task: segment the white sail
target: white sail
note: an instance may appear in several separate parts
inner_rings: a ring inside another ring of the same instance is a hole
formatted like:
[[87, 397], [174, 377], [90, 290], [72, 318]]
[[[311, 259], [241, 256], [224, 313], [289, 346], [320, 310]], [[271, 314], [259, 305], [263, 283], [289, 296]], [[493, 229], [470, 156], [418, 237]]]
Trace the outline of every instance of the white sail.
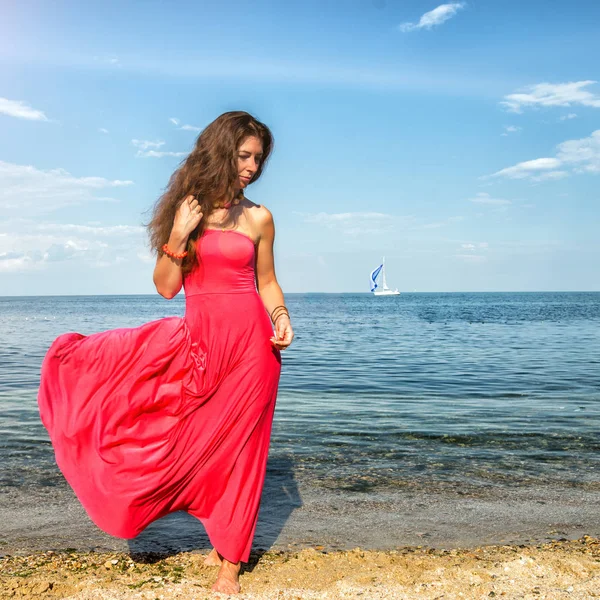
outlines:
[[387, 285], [387, 283], [385, 275], [385, 257], [383, 257], [382, 270], [382, 276], [383, 286], [383, 290], [389, 290], [389, 288]]
[[[382, 264], [374, 270], [371, 274], [371, 291], [374, 295], [378, 296], [399, 295], [400, 293], [397, 289], [393, 290], [388, 287], [385, 274], [385, 257], [383, 257]], [[378, 290], [377, 278], [381, 273], [382, 279], [382, 289]]]

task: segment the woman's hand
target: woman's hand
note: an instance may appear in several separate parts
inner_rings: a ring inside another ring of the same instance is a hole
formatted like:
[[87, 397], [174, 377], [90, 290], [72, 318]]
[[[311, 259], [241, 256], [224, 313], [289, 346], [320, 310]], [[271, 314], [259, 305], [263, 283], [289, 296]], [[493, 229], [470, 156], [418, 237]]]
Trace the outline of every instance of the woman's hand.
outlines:
[[275, 320], [275, 335], [269, 339], [278, 350], [284, 350], [289, 347], [294, 337], [294, 334], [289, 317], [284, 314]]
[[196, 229], [202, 218], [203, 214], [200, 205], [193, 195], [188, 195], [183, 201], [177, 210], [174, 220], [173, 229], [177, 236], [187, 240], [188, 236]]

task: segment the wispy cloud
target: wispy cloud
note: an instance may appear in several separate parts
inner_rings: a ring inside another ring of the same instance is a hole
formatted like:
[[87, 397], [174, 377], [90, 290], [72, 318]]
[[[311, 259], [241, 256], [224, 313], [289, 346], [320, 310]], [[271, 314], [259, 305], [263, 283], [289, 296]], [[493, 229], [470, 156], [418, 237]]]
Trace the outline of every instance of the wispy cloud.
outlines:
[[403, 32], [408, 32], [421, 29], [429, 30], [436, 26], [439, 26], [454, 16], [457, 12], [465, 7], [467, 3], [461, 2], [443, 4], [432, 10], [422, 15], [418, 23], [406, 22], [399, 25], [399, 30]]
[[452, 216], [442, 221], [430, 222], [420, 225], [414, 225], [416, 229], [422, 228], [423, 229], [436, 229], [440, 228], [445, 227], [452, 224], [457, 223], [464, 221], [465, 217], [463, 216]]
[[143, 151], [139, 150], [136, 154], [137, 157], [148, 158], [178, 157], [184, 156], [188, 154], [187, 152], [160, 151], [148, 150], [150, 151]]
[[169, 121], [176, 126], [180, 130], [196, 132], [200, 132], [202, 131], [202, 127], [195, 126], [187, 124], [180, 126], [179, 127], [180, 123], [179, 119], [175, 118], [169, 118]]
[[98, 130], [99, 132], [104, 134], [108, 134], [110, 132], [107, 129], [103, 128], [99, 128]]
[[111, 56], [94, 56], [93, 59], [96, 62], [100, 64], [109, 65], [113, 67], [119, 67], [119, 68], [123, 66], [118, 56], [113, 55]]
[[76, 177], [63, 169], [40, 170], [30, 165], [22, 165], [0, 161], [0, 205], [1, 209], [21, 211], [31, 209], [35, 209], [37, 213], [48, 212], [64, 206], [106, 199], [94, 196], [94, 192], [111, 188], [118, 188], [132, 185], [133, 181], [111, 180], [101, 177]]
[[534, 181], [542, 181], [546, 179], [557, 179], [568, 176], [567, 172], [558, 170], [562, 163], [556, 158], [540, 158], [532, 160], [521, 162], [513, 166], [503, 169], [492, 174], [491, 177], [504, 177], [512, 179], [530, 179]]
[[473, 203], [480, 204], [498, 206], [504, 206], [512, 204], [512, 201], [506, 199], [496, 198], [491, 197], [490, 194], [481, 192], [483, 193], [477, 193], [475, 197], [469, 199], [469, 201]]
[[576, 113], [569, 113], [569, 114], [561, 116], [560, 119], [561, 121], [570, 120], [571, 120], [578, 117]]
[[487, 261], [487, 257], [485, 253], [488, 250], [489, 246], [488, 242], [481, 242], [475, 243], [469, 242], [467, 243], [461, 243], [458, 251], [454, 256], [462, 261], [473, 264], [480, 264]]
[[500, 136], [507, 136], [512, 133], [517, 133], [521, 131], [523, 129], [520, 127], [511, 125], [509, 126], [504, 126], [504, 132], [500, 134], [502, 135]]
[[[396, 63], [367, 64], [350, 56], [338, 57], [331, 56], [326, 60], [299, 58], [290, 59], [276, 56], [260, 57], [248, 63], [217, 53], [209, 54], [174, 49], [167, 54], [158, 51], [136, 52], [122, 57], [122, 70], [134, 74], [152, 75], [188, 81], [231, 81], [238, 85], [244, 82], [284, 83], [299, 86], [310, 84], [323, 84], [329, 87], [343, 87], [353, 89], [422, 90], [459, 96], [472, 95], [489, 97], [491, 93], [498, 97], [514, 87], [514, 77], [504, 80], [493, 74], [482, 72], [474, 76], [455, 64], [447, 61], [431, 62], [422, 58], [416, 61], [404, 61], [401, 67]], [[30, 64], [71, 69], [102, 69], [112, 73], [115, 68], [107, 61], [101, 61], [84, 52], [58, 51], [55, 47], [40, 52], [33, 45], [9, 56], [13, 64]]]
[[150, 141], [133, 139], [131, 142], [138, 150], [135, 157], [148, 158], [177, 157], [184, 156], [189, 153], [184, 152], [162, 151], [155, 150], [153, 149], [162, 147], [165, 143], [164, 141]]
[[187, 131], [198, 132], [202, 131], [202, 129], [201, 127], [185, 124], [187, 125], [183, 125], [180, 129]]
[[526, 108], [581, 105], [591, 107], [600, 108], [600, 95], [583, 89], [598, 82], [591, 80], [558, 84], [542, 83], [526, 87], [520, 92], [507, 95], [501, 103], [509, 112], [521, 113]]
[[165, 144], [165, 141], [150, 141], [144, 140], [132, 139], [131, 142], [134, 146], [141, 150], [146, 150], [150, 148], [159, 148]]
[[388, 214], [376, 212], [358, 212], [336, 213], [327, 213], [323, 212], [310, 214], [296, 212], [295, 214], [301, 216], [305, 222], [319, 225], [336, 230], [346, 235], [357, 235], [381, 233], [387, 231], [393, 230], [396, 224], [400, 220], [406, 220], [406, 217], [398, 217]]
[[600, 129], [593, 132], [590, 137], [579, 139], [565, 141], [558, 145], [558, 152], [557, 157], [564, 165], [572, 165], [576, 173], [600, 173]]
[[596, 130], [589, 137], [562, 142], [557, 147], [557, 153], [555, 157], [545, 157], [519, 163], [513, 166], [498, 171], [487, 177], [503, 177], [513, 179], [526, 179], [537, 182], [548, 180], [557, 180], [568, 176], [573, 173], [600, 173], [600, 130]]
[[13, 117], [29, 120], [42, 121], [49, 121], [44, 112], [30, 107], [25, 102], [21, 101], [10, 100], [5, 98], [0, 98], [0, 113]]
[[147, 262], [150, 255], [146, 248], [145, 228], [138, 226], [98, 226], [50, 223], [41, 223], [27, 219], [17, 218], [3, 224], [7, 232], [0, 233], [0, 272], [16, 272], [40, 270], [50, 267], [53, 263], [69, 261], [78, 261], [89, 267], [98, 268], [114, 265], [129, 260]]
[[117, 236], [136, 235], [145, 231], [145, 227], [140, 226], [121, 225], [111, 226], [91, 225], [56, 223], [40, 223], [35, 225], [34, 230], [42, 232], [50, 232], [53, 234], [65, 233], [72, 234], [78, 234], [88, 236], [108, 236], [106, 237]]

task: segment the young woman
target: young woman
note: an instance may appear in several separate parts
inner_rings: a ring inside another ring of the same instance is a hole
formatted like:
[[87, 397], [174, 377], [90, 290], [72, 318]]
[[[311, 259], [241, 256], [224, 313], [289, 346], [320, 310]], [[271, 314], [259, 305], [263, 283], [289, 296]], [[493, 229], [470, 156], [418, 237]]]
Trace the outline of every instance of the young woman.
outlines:
[[203, 524], [214, 547], [204, 563], [220, 567], [213, 590], [238, 594], [240, 565], [248, 560], [256, 525], [265, 472], [281, 364], [280, 352], [290, 345], [294, 335], [282, 292], [275, 275], [273, 254], [274, 226], [270, 210], [245, 198], [244, 189], [259, 178], [273, 145], [270, 129], [243, 111], [222, 114], [199, 135], [195, 148], [171, 178], [167, 190], [156, 204], [149, 228], [151, 242], [158, 255], [153, 280], [160, 295], [171, 299], [184, 287], [186, 299], [185, 318], [169, 317], [134, 328], [111, 330], [88, 336], [70, 332], [56, 338], [42, 364], [39, 404], [42, 421], [50, 433], [58, 465], [92, 519], [104, 532], [124, 538], [135, 537], [151, 522], [179, 509], [196, 516]]

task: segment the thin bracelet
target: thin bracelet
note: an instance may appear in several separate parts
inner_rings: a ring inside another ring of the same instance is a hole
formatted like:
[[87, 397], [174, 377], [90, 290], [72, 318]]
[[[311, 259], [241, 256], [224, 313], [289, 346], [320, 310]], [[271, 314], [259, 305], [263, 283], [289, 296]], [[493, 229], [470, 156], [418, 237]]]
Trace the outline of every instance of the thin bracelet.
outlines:
[[289, 312], [286, 310], [288, 309], [281, 309], [277, 311], [272, 312], [271, 319], [274, 322], [277, 318], [283, 314], [286, 314], [289, 318]]
[[280, 311], [274, 310], [271, 317], [272, 324], [273, 323], [274, 325], [281, 315], [286, 315], [289, 319], [290, 317], [288, 310], [284, 307], [280, 309], [278, 310]]
[[168, 248], [168, 244], [166, 242], [162, 247], [162, 251], [167, 255], [172, 258], [177, 259], [181, 259], [185, 258], [188, 254], [187, 250], [182, 253], [175, 253]]
[[284, 306], [280, 306], [273, 310], [270, 316], [271, 316], [271, 320], [274, 320], [276, 314], [278, 315], [282, 313], [285, 313], [289, 315], [289, 313], [288, 309]]
[[273, 322], [274, 325], [278, 319], [282, 316], [287, 316], [287, 318], [291, 320], [290, 317], [289, 313], [285, 312], [283, 312], [277, 316]]
[[283, 308], [287, 310], [287, 307], [284, 305], [278, 305], [280, 306], [276, 306], [271, 312], [270, 316], [272, 317], [272, 316], [278, 308]]

